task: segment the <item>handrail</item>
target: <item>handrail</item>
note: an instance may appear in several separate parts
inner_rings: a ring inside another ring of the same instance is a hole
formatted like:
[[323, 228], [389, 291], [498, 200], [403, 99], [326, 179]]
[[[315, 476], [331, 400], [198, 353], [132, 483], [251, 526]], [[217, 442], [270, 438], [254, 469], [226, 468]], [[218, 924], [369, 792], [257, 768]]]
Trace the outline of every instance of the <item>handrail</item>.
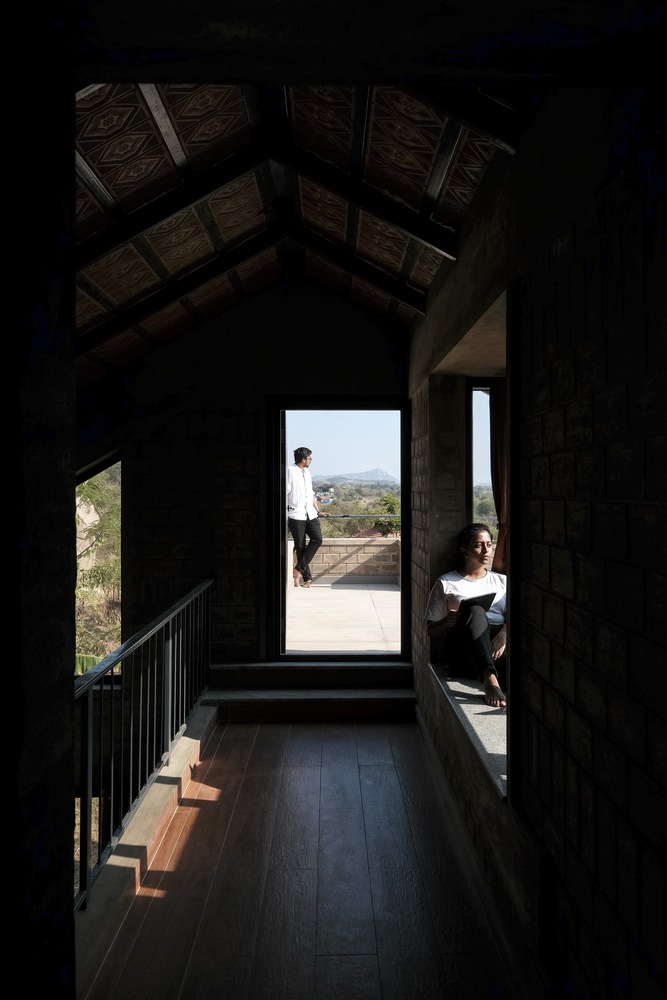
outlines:
[[210, 659], [211, 590], [213, 579], [203, 582], [84, 674], [74, 678], [75, 727], [79, 743], [76, 782], [75, 867], [74, 910], [87, 907], [93, 883], [129, 821], [168, 758], [206, 684]]
[[[331, 518], [372, 518], [376, 520], [400, 520], [400, 514], [355, 514], [357, 513], [349, 514], [332, 514], [328, 513], [324, 516], [328, 519]], [[320, 511], [321, 514], [324, 513]]]
[[186, 603], [189, 603], [210, 587], [213, 581], [209, 580], [196, 587], [156, 619], [149, 625], [142, 629], [85, 673], [76, 677], [75, 682], [75, 699], [79, 697], [103, 675], [137, 650], [143, 643], [157, 632], [161, 627], [178, 613]]

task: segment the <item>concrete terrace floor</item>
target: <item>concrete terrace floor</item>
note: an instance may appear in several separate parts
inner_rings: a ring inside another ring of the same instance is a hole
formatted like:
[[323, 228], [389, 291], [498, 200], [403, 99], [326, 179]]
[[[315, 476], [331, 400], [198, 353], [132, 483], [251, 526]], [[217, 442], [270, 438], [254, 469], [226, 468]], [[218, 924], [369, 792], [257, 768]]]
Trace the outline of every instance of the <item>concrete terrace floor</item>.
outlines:
[[398, 584], [372, 581], [341, 582], [337, 579], [324, 577], [313, 581], [311, 588], [289, 587], [287, 598], [286, 633], [285, 653], [400, 654], [401, 592]]

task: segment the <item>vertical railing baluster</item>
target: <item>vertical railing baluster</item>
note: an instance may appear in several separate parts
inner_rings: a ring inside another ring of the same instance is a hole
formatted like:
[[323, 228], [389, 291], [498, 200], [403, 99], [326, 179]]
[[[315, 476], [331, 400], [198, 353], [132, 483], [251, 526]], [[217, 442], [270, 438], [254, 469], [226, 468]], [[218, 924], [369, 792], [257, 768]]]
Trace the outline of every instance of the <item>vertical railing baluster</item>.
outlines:
[[93, 796], [93, 706], [94, 688], [90, 687], [81, 700], [80, 733], [79, 841], [79, 895], [83, 897], [84, 905], [89, 901], [92, 883], [91, 876], [92, 804]]
[[163, 746], [169, 754], [171, 739], [172, 697], [172, 679], [174, 644], [173, 637], [174, 618], [166, 625], [165, 637], [165, 645], [163, 661], [163, 735]]
[[[75, 678], [75, 699], [79, 704], [79, 728], [80, 750], [78, 793], [79, 804], [78, 839], [73, 846], [79, 855], [79, 872], [74, 891], [76, 909], [86, 907], [96, 877], [145, 792], [170, 756], [174, 744], [204, 688], [206, 677], [205, 663], [210, 659], [210, 614], [212, 581], [207, 581], [86, 673]], [[94, 857], [92, 847], [97, 832], [97, 850]], [[93, 804], [98, 803], [96, 818]]]

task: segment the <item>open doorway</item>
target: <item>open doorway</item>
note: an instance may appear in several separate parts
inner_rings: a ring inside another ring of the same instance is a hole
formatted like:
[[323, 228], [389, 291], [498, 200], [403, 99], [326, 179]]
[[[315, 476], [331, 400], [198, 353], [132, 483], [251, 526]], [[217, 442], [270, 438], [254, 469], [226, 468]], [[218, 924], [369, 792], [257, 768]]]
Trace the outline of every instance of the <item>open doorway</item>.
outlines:
[[298, 556], [286, 509], [284, 513], [284, 549], [285, 613], [281, 643], [284, 656], [400, 656], [402, 647], [401, 584], [401, 549], [403, 520], [401, 508], [401, 411], [397, 409], [368, 410], [295, 408], [284, 411], [284, 469], [294, 465], [294, 451], [302, 447], [311, 451], [307, 467], [317, 509], [322, 538], [309, 563], [309, 580], [294, 581], [293, 572]]

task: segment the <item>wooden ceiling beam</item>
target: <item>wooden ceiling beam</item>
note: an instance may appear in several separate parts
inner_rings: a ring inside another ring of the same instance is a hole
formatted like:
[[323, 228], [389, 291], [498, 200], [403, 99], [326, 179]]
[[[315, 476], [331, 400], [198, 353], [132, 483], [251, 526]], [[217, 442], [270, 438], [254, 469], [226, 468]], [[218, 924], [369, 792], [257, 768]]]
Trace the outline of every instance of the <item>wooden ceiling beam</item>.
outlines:
[[495, 97], [478, 86], [460, 86], [449, 86], [403, 87], [404, 91], [426, 105], [444, 113], [462, 126], [469, 129], [506, 152], [512, 155], [516, 152], [518, 142], [520, 125], [518, 112], [509, 102], [500, 97]]
[[120, 218], [102, 232], [91, 236], [77, 245], [75, 252], [75, 263], [78, 270], [127, 243], [174, 215], [205, 199], [240, 176], [253, 171], [263, 164], [268, 158], [268, 150], [263, 140], [254, 139], [243, 151], [235, 154], [217, 166], [192, 177], [185, 183], [126, 216]]
[[423, 314], [426, 306], [426, 295], [418, 290], [411, 288], [401, 279], [396, 279], [354, 255], [295, 223], [290, 214], [280, 210], [278, 224], [243, 242], [239, 247], [220, 255], [216, 259], [173, 281], [133, 306], [118, 312], [110, 319], [80, 336], [77, 345], [77, 357], [93, 351], [122, 331], [137, 326], [156, 312], [187, 296], [210, 281], [231, 272], [253, 257], [290, 239], [305, 248], [310, 249], [347, 272], [368, 282], [383, 292]]
[[414, 309], [423, 315], [426, 309], [426, 294], [407, 285], [403, 280], [395, 278], [359, 257], [302, 227], [295, 226], [290, 229], [289, 235], [295, 242], [308, 249], [341, 268], [341, 270], [365, 281], [402, 303]]
[[453, 260], [457, 252], [457, 237], [450, 229], [434, 222], [369, 184], [351, 178], [346, 172], [289, 143], [281, 149], [272, 148], [272, 157], [291, 169], [296, 173], [329, 190], [363, 210], [394, 226], [413, 238]]
[[436, 224], [366, 183], [354, 180], [343, 171], [296, 147], [292, 143], [276, 140], [267, 142], [263, 134], [253, 140], [245, 150], [229, 158], [222, 164], [191, 179], [186, 183], [127, 216], [120, 218], [104, 231], [78, 244], [75, 250], [75, 268], [80, 269], [136, 238], [168, 218], [205, 199], [241, 176], [257, 169], [270, 159], [311, 180], [408, 234], [413, 238], [455, 260], [457, 239], [450, 229]]
[[83, 354], [98, 347], [119, 332], [140, 324], [155, 312], [190, 294], [209, 282], [233, 270], [253, 257], [273, 247], [284, 237], [274, 226], [245, 241], [236, 248], [218, 256], [213, 260], [170, 282], [160, 289], [133, 305], [114, 314], [112, 318], [80, 335], [77, 346], [77, 354]]

